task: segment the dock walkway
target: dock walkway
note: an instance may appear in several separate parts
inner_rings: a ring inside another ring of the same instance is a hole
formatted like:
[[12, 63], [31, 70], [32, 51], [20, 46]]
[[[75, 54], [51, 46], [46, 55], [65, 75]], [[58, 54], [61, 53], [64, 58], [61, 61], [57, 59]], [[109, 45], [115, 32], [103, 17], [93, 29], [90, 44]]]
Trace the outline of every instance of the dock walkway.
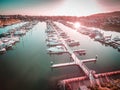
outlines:
[[[91, 84], [93, 84], [95, 80], [94, 78], [94, 74], [92, 72], [93, 70], [88, 69], [86, 65], [82, 62], [84, 62], [84, 60], [81, 60], [76, 56], [73, 50], [71, 50], [71, 49], [67, 44], [64, 39], [60, 36], [58, 31], [56, 30], [60, 28], [58, 27], [52, 22], [51, 22], [48, 24], [52, 27], [53, 31], [54, 29], [56, 33], [59, 38], [65, 47], [72, 58], [73, 60], [73, 62], [68, 63], [54, 64], [51, 66], [52, 68], [63, 67], [73, 65], [77, 65], [83, 70], [85, 74], [90, 80]], [[96, 61], [96, 57], [95, 59], [89, 59], [85, 60], [87, 62], [92, 61]]]

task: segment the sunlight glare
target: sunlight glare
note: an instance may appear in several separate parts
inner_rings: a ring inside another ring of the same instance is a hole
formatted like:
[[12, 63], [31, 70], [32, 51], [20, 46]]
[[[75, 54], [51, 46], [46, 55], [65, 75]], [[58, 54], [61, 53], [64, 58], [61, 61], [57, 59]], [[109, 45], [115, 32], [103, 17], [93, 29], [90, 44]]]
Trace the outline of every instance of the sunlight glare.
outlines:
[[76, 29], [80, 28], [80, 24], [81, 23], [77, 22], [75, 24], [74, 22], [74, 26]]

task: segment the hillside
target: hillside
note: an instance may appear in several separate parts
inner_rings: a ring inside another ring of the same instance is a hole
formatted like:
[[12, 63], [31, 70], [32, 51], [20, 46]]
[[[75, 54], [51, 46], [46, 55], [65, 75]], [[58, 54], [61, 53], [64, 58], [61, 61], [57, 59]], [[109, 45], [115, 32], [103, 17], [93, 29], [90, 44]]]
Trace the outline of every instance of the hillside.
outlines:
[[115, 11], [117, 12], [106, 13], [96, 14], [88, 16], [85, 17], [80, 20], [83, 25], [97, 27], [102, 29], [115, 31], [120, 32], [120, 11]]
[[18, 22], [19, 20], [24, 21], [36, 20], [43, 21], [48, 20], [59, 21], [63, 21], [67, 22], [65, 21], [74, 22], [79, 21], [81, 24], [86, 26], [93, 27], [102, 28], [100, 29], [115, 31], [120, 32], [120, 11], [115, 11], [117, 12], [104, 13], [96, 14], [88, 16], [79, 17], [75, 16], [36, 16], [20, 15], [0, 15], [0, 24], [1, 28], [3, 26], [10, 25], [16, 23], [16, 21]]

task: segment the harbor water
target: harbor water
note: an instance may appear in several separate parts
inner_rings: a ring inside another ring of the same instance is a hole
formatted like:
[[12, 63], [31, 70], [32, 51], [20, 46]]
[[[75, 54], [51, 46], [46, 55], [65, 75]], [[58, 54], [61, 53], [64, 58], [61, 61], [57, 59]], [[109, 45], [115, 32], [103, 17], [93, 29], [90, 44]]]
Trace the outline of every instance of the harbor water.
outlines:
[[[69, 54], [57, 55], [51, 55], [47, 54], [47, 48], [45, 39], [47, 37], [45, 32], [46, 26], [47, 25], [43, 22], [39, 22], [38, 24], [33, 27], [30, 31], [20, 38], [20, 42], [16, 43], [12, 50], [8, 50], [5, 54], [0, 55], [0, 90], [56, 90], [56, 82], [59, 80], [67, 78], [74, 77], [83, 76], [84, 74], [82, 70], [76, 66], [65, 67], [61, 68], [51, 69], [50, 66], [51, 66], [50, 62], [59, 63], [71, 62], [71, 60], [69, 56]], [[81, 34], [61, 24], [57, 23], [56, 24], [62, 29], [73, 39], [77, 40], [81, 43], [79, 47], [75, 47], [72, 49], [86, 49], [87, 53], [85, 56], [78, 56], [81, 60], [83, 59], [94, 58], [96, 54], [97, 56], [98, 54], [98, 59], [96, 63], [87, 63], [88, 68], [95, 70], [97, 74], [98, 73], [112, 71], [120, 70], [120, 52], [112, 47], [103, 45], [100, 43], [91, 39], [87, 36]], [[2, 28], [0, 28], [1, 33], [12, 28], [19, 27], [21, 23], [15, 25], [9, 26]], [[111, 32], [111, 34], [115, 34], [113, 33]], [[116, 34], [120, 35], [119, 33]]]

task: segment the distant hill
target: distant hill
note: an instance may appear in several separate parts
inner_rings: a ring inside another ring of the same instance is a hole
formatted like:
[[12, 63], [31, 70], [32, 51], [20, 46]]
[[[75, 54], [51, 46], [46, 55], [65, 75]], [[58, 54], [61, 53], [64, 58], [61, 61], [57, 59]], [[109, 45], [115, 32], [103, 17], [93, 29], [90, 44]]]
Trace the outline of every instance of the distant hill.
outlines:
[[114, 11], [116, 12], [104, 13], [96, 14], [84, 17], [80, 20], [82, 24], [88, 26], [92, 27], [96, 27], [107, 30], [115, 31], [120, 32], [120, 11]]
[[86, 17], [97, 16], [120, 16], [120, 11], [114, 11], [114, 12], [102, 13], [94, 14]]
[[88, 16], [79, 17], [75, 16], [36, 16], [20, 15], [0, 15], [0, 26], [3, 26], [4, 24], [5, 23], [6, 26], [6, 23], [5, 22], [8, 22], [10, 18], [11, 19], [12, 19], [24, 21], [36, 20], [43, 21], [48, 20], [59, 21], [63, 21], [67, 22], [65, 21], [74, 22], [79, 21], [81, 24], [86, 26], [93, 27], [102, 28], [100, 29], [115, 31], [120, 32], [120, 11], [114, 11], [116, 12], [102, 13], [96, 14]]

